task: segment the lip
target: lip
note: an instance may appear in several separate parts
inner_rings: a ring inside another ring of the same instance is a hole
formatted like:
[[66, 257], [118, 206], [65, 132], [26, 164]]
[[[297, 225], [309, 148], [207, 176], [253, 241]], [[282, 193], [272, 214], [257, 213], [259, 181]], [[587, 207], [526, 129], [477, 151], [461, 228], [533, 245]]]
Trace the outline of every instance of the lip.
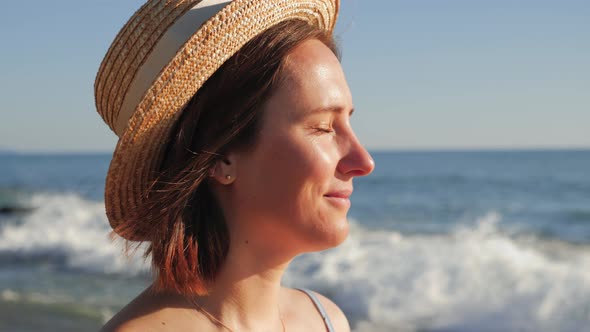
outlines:
[[326, 193], [324, 196], [327, 197], [344, 198], [349, 199], [353, 191], [352, 189], [344, 189], [342, 190], [337, 190]]
[[352, 193], [352, 189], [343, 189], [345, 190], [340, 190], [332, 191], [324, 195], [325, 198], [331, 203], [339, 207], [347, 208], [350, 207], [351, 203], [350, 201], [350, 197]]

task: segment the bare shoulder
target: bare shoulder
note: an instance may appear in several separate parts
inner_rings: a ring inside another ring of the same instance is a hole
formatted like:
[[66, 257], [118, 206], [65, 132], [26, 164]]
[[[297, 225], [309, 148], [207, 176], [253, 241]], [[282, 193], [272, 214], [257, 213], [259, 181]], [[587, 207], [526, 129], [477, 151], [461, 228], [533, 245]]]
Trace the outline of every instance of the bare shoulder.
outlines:
[[100, 331], [103, 332], [157, 332], [186, 330], [185, 326], [196, 323], [188, 320], [196, 316], [188, 314], [191, 310], [184, 307], [183, 303], [172, 297], [164, 295], [156, 295], [146, 290], [132, 301], [107, 322]]
[[123, 332], [146, 331], [158, 331], [163, 330], [155, 323], [158, 315], [156, 310], [152, 306], [151, 309], [146, 298], [146, 294], [141, 294], [110, 319], [102, 328], [99, 332]]
[[350, 328], [349, 323], [345, 315], [342, 311], [333, 301], [322, 295], [316, 292], [313, 292], [318, 298], [322, 304], [331, 320], [333, 325], [336, 332], [349, 332]]
[[151, 331], [159, 331], [148, 319], [136, 318], [130, 318], [132, 319], [114, 320], [110, 320], [107, 324], [103, 326], [100, 332], [128, 332]]

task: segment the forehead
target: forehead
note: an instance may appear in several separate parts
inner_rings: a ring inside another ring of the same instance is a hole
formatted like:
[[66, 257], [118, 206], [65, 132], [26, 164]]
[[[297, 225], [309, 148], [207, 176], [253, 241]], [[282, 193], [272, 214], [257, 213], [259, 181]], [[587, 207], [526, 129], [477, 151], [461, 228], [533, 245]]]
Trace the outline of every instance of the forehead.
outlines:
[[340, 62], [330, 48], [320, 41], [316, 39], [311, 39], [302, 42], [290, 51], [285, 60], [285, 70], [291, 74], [296, 76], [306, 69], [328, 70], [331, 67], [338, 67], [340, 70]]
[[293, 107], [288, 109], [299, 113], [316, 109], [333, 107], [352, 108], [352, 99], [341, 65], [335, 54], [324, 44], [320, 40], [312, 39], [303, 42], [293, 49], [285, 59], [282, 81], [277, 89], [275, 96], [286, 102], [290, 102]]

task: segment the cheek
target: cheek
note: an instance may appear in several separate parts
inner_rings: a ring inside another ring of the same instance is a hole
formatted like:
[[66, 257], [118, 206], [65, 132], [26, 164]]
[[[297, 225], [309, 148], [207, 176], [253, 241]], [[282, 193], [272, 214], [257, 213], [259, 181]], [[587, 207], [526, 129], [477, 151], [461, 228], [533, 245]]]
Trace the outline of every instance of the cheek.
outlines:
[[269, 164], [270, 168], [266, 171], [274, 175], [273, 183], [275, 187], [280, 187], [281, 190], [289, 194], [292, 200], [294, 195], [300, 195], [311, 194], [312, 188], [317, 179], [318, 174], [318, 161], [317, 156], [312, 147], [296, 142], [289, 141], [284, 144], [277, 144], [268, 157], [272, 159]]
[[[303, 238], [310, 251], [320, 250], [337, 245], [345, 239], [347, 232], [346, 214], [336, 210], [325, 201], [323, 196], [331, 187], [334, 182], [338, 154], [328, 137], [306, 138], [299, 139], [274, 140], [258, 152], [256, 161], [251, 164], [250, 171], [255, 171], [256, 176], [251, 177], [250, 184], [249, 200], [242, 205], [257, 222], [264, 223], [264, 229], [271, 231], [274, 237], [281, 233], [282, 244], [291, 241], [300, 242]], [[243, 188], [247, 193], [249, 188]]]
[[300, 214], [314, 207], [329, 185], [334, 171], [331, 166], [331, 155], [321, 147], [321, 142], [303, 138], [298, 140], [293, 138], [285, 137], [272, 141], [275, 143], [264, 153], [266, 161], [260, 171], [261, 176], [265, 176], [265, 195], [267, 199], [273, 202], [273, 206], [294, 213]]
[[334, 213], [333, 208], [324, 200], [323, 195], [329, 190], [332, 183], [335, 170], [334, 154], [324, 146], [327, 141], [316, 140], [307, 142], [307, 144], [294, 146], [290, 149], [285, 149], [279, 152], [283, 157], [278, 159], [289, 162], [283, 163], [284, 172], [280, 172], [284, 178], [276, 180], [280, 187], [275, 189], [280, 191], [273, 199], [277, 199], [272, 208], [284, 224], [284, 229], [290, 233], [295, 234], [297, 238], [303, 238], [314, 243], [326, 243], [326, 237], [331, 237], [340, 231], [335, 231], [334, 227], [340, 227], [342, 216]]

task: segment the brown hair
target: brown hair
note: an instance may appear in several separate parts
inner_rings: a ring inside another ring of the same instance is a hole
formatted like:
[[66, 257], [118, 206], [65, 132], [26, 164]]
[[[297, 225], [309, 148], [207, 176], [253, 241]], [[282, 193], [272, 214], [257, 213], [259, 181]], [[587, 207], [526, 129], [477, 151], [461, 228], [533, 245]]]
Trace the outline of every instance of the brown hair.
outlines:
[[207, 181], [209, 169], [229, 151], [235, 149], [252, 149], [256, 144], [262, 114], [261, 107], [279, 83], [283, 72], [283, 60], [294, 47], [307, 39], [319, 39], [339, 57], [338, 51], [330, 33], [312, 26], [302, 20], [288, 20], [270, 28], [251, 40], [221, 66], [186, 105], [172, 132], [164, 159], [160, 167], [160, 173], [146, 196], [146, 202], [140, 210], [134, 211], [133, 216], [117, 227], [116, 232], [127, 238], [144, 238], [151, 242], [145, 253], [146, 257], [151, 254], [155, 278], [155, 290], [170, 290], [185, 294], [206, 294], [208, 288], [215, 279], [229, 249], [229, 234], [220, 206], [216, 201]]

